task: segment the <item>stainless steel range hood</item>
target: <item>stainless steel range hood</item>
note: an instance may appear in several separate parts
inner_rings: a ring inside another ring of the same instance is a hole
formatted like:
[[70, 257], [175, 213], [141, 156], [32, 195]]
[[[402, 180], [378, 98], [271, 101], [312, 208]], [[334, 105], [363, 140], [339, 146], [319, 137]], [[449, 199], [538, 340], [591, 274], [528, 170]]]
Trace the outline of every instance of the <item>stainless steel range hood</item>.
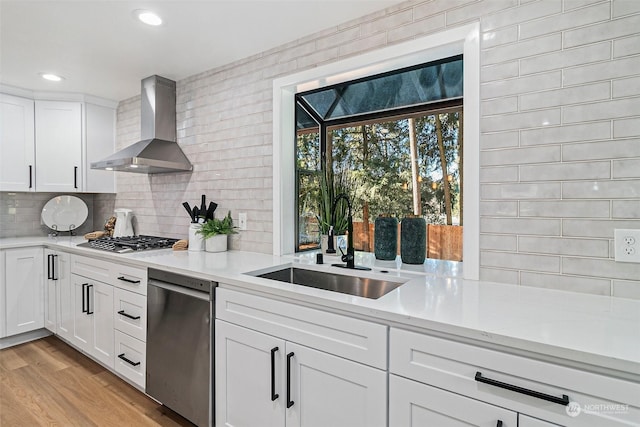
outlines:
[[91, 169], [112, 170], [148, 174], [191, 171], [192, 165], [176, 141], [176, 83], [168, 79], [154, 75], [142, 80], [141, 105], [141, 134], [142, 140], [100, 161], [91, 163]]

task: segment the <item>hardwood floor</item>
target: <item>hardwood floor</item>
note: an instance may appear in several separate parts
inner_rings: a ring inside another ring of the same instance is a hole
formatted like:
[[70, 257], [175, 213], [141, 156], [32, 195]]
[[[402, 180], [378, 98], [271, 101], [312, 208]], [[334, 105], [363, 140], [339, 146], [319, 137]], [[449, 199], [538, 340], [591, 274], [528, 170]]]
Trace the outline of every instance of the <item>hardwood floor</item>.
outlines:
[[0, 427], [26, 426], [194, 426], [190, 422], [154, 401], [98, 364], [94, 362], [54, 336], [6, 349], [0, 351]]

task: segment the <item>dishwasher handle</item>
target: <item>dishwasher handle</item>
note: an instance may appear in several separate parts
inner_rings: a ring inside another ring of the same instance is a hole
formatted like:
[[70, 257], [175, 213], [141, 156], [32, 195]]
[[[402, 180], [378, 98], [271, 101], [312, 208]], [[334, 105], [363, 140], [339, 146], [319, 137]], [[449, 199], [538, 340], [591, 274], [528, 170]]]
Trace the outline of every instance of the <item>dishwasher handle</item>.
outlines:
[[173, 284], [152, 279], [148, 279], [148, 286], [153, 286], [177, 293], [182, 294], [203, 300], [210, 301], [213, 297], [212, 295], [210, 299], [210, 293], [191, 289], [189, 288]]

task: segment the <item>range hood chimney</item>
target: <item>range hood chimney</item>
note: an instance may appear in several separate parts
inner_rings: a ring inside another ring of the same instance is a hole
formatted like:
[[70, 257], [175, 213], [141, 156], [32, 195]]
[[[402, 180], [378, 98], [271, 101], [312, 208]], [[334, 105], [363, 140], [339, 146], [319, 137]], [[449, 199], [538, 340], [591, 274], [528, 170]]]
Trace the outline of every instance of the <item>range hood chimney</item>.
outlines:
[[191, 171], [192, 165], [176, 141], [176, 82], [159, 76], [153, 75], [142, 80], [141, 103], [141, 141], [123, 149], [100, 161], [91, 163], [91, 168], [149, 174]]

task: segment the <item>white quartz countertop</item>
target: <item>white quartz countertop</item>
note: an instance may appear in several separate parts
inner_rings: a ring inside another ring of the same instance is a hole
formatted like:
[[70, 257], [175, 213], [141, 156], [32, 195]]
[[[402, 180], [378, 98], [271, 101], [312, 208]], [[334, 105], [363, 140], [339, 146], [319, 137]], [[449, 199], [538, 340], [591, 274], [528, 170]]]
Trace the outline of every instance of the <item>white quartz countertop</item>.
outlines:
[[[627, 299], [461, 279], [458, 263], [433, 261], [422, 266], [402, 266], [394, 262], [376, 263], [366, 258], [358, 258], [359, 262], [373, 264], [374, 272], [354, 274], [397, 280], [408, 280], [405, 284], [378, 299], [369, 299], [260, 278], [244, 273], [270, 270], [277, 266], [308, 264], [304, 267], [346, 275], [353, 272], [330, 266], [330, 262], [338, 262], [325, 256], [325, 265], [315, 265], [314, 255], [278, 257], [266, 254], [236, 251], [217, 253], [159, 250], [125, 254], [116, 254], [75, 246], [85, 239], [64, 237], [55, 239], [35, 237], [0, 239], [0, 249], [40, 245], [128, 264], [167, 270], [216, 281], [223, 287], [242, 288], [302, 303], [368, 317], [374, 321], [472, 340], [540, 358], [552, 357], [591, 366], [596, 370], [617, 371], [619, 375], [637, 380], [640, 376], [640, 301]], [[388, 270], [386, 274], [380, 273], [380, 269]]]

